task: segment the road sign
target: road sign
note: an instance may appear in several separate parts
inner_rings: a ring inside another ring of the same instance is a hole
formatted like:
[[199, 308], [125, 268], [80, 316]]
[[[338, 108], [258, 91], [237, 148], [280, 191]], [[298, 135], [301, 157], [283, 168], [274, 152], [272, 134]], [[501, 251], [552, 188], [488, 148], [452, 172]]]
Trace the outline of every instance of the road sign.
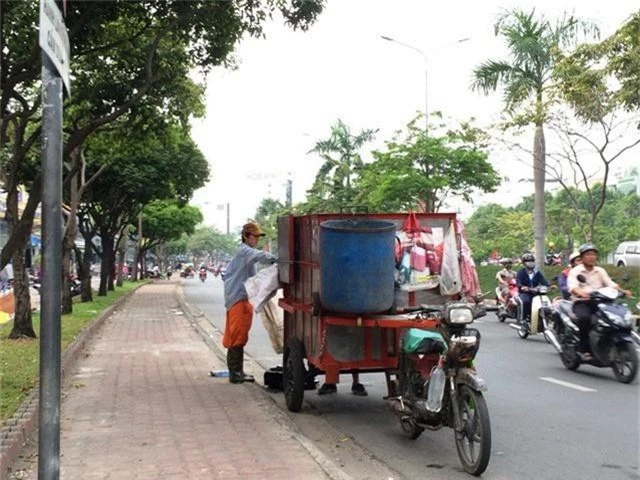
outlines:
[[61, 77], [68, 93], [70, 93], [69, 63], [70, 59], [70, 45], [66, 27], [63, 17], [54, 0], [40, 0], [40, 21], [39, 44], [41, 48], [47, 55], [55, 66], [58, 73]]

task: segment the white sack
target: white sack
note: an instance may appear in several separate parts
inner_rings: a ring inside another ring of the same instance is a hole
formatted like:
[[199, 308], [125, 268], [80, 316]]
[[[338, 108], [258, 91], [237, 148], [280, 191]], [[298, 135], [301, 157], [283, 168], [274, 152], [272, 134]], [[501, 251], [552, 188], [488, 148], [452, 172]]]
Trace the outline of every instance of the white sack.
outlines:
[[461, 275], [455, 234], [455, 230], [452, 223], [445, 234], [443, 249], [443, 255], [441, 267], [440, 284], [440, 294], [448, 296], [458, 294], [461, 290]]
[[264, 305], [275, 293], [279, 287], [278, 272], [278, 266], [274, 264], [261, 270], [254, 276], [245, 281], [244, 285], [248, 295], [248, 299], [257, 314], [261, 312]]
[[267, 332], [273, 348], [277, 354], [282, 354], [283, 350], [284, 325], [283, 310], [277, 306], [278, 299], [282, 298], [282, 290], [278, 290], [274, 298], [266, 302], [262, 311], [260, 314], [264, 328]]

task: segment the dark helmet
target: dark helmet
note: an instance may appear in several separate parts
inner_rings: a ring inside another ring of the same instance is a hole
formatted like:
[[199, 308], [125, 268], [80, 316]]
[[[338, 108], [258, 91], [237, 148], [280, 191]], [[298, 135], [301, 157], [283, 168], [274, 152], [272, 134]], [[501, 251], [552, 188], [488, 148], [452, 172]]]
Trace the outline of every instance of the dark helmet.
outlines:
[[587, 243], [582, 245], [579, 247], [579, 252], [580, 256], [589, 251], [594, 251], [596, 254], [599, 253], [597, 247], [591, 243]]
[[521, 258], [522, 263], [529, 262], [535, 262], [535, 257], [532, 253], [528, 252], [526, 253], [524, 253]]

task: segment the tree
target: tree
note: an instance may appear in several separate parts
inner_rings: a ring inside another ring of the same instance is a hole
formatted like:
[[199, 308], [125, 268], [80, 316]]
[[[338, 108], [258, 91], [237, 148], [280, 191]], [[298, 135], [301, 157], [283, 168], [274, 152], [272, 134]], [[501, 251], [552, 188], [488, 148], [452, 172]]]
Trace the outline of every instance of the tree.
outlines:
[[505, 108], [514, 123], [521, 126], [533, 124], [535, 128], [533, 147], [533, 174], [535, 190], [534, 233], [536, 258], [539, 263], [543, 262], [545, 254], [545, 214], [544, 195], [546, 164], [546, 147], [544, 127], [553, 97], [550, 91], [553, 85], [551, 73], [561, 51], [575, 45], [581, 35], [595, 37], [599, 34], [596, 26], [566, 15], [554, 25], [542, 16], [536, 16], [535, 9], [528, 13], [518, 9], [514, 9], [500, 16], [495, 25], [495, 34], [504, 38], [510, 51], [510, 58], [506, 60], [488, 60], [474, 70], [472, 88], [486, 94], [496, 91], [500, 86], [504, 86], [504, 96]]
[[352, 135], [350, 128], [339, 119], [336, 124], [331, 127], [331, 135], [329, 139], [318, 141], [310, 153], [317, 153], [324, 162], [317, 174], [313, 186], [307, 193], [307, 200], [304, 209], [309, 212], [335, 212], [354, 203], [357, 193], [353, 183], [363, 165], [360, 150], [366, 143], [372, 140], [376, 131], [369, 129], [362, 130], [356, 135]]
[[[150, 250], [167, 242], [180, 239], [183, 234], [190, 235], [194, 233], [196, 227], [203, 219], [201, 211], [196, 207], [185, 205], [173, 199], [167, 200], [155, 200], [146, 205], [142, 211], [142, 227], [143, 237], [136, 262], [141, 264], [141, 258]], [[138, 240], [136, 235], [131, 235], [133, 240]], [[131, 228], [132, 233], [137, 231]]]
[[640, 33], [640, 12], [636, 12], [612, 35], [600, 43], [579, 45], [575, 50], [558, 62], [554, 70], [554, 76], [563, 99], [569, 103], [578, 117], [588, 122], [598, 122], [620, 106], [628, 112], [636, 112], [640, 107]]
[[368, 205], [372, 211], [405, 211], [409, 209], [418, 209], [425, 212], [437, 212], [448, 198], [458, 195], [468, 202], [475, 191], [492, 192], [500, 184], [500, 178], [488, 161], [488, 155], [486, 151], [486, 134], [473, 126], [468, 122], [463, 122], [457, 130], [448, 130], [439, 136], [432, 133], [428, 138], [423, 130], [417, 125], [418, 117], [407, 124], [408, 131], [405, 138], [401, 139], [400, 134], [394, 139], [386, 144], [387, 150], [382, 152], [373, 152], [374, 162], [363, 166], [361, 176], [357, 183], [358, 196], [356, 201]]
[[188, 239], [187, 244], [187, 251], [198, 257], [225, 257], [233, 255], [238, 245], [238, 240], [231, 235], [227, 235], [220, 232], [216, 229], [212, 227], [202, 227], [197, 229]]
[[278, 200], [270, 198], [264, 198], [256, 210], [255, 221], [259, 223], [265, 234], [270, 247], [273, 242], [277, 241], [278, 233], [278, 217], [288, 214], [290, 211], [283, 203]]
[[[609, 187], [612, 163], [620, 158], [623, 154], [640, 145], [640, 134], [636, 127], [640, 120], [640, 116], [629, 116], [625, 118], [619, 118], [619, 113], [615, 109], [599, 119], [594, 119], [591, 125], [578, 125], [565, 116], [558, 116], [552, 119], [551, 128], [561, 147], [559, 151], [549, 153], [551, 161], [547, 172], [564, 188], [572, 217], [580, 228], [581, 236], [585, 241], [591, 241], [594, 237], [597, 220], [605, 204]], [[594, 172], [590, 172], [587, 167], [587, 159], [596, 157], [601, 165], [597, 172], [597, 182], [594, 182]], [[596, 128], [589, 128], [592, 124]]]
[[[323, 1], [271, 0], [257, 2], [163, 1], [147, 0], [138, 2], [69, 2], [66, 19], [74, 62], [72, 95], [65, 104], [65, 134], [64, 157], [82, 145], [90, 135], [120, 118], [142, 104], [151, 105], [158, 111], [185, 120], [193, 112], [182, 108], [184, 100], [202, 94], [202, 88], [194, 83], [188, 73], [192, 68], [205, 72], [217, 65], [233, 66], [231, 54], [235, 45], [245, 34], [261, 36], [263, 23], [276, 10], [281, 12], [287, 24], [295, 28], [306, 29], [322, 11]], [[31, 324], [26, 272], [22, 271], [21, 260], [40, 198], [41, 175], [37, 169], [26, 168], [25, 161], [29, 156], [37, 158], [36, 146], [40, 139], [41, 128], [39, 82], [41, 67], [41, 54], [34, 28], [39, 11], [37, 2], [3, 2], [0, 38], [3, 39], [0, 75], [0, 148], [3, 160], [0, 177], [7, 195], [7, 220], [11, 236], [0, 254], [0, 269], [13, 257], [16, 277], [16, 313], [12, 336], [35, 336]], [[26, 185], [30, 195], [22, 214], [17, 211], [17, 189], [20, 184]]]

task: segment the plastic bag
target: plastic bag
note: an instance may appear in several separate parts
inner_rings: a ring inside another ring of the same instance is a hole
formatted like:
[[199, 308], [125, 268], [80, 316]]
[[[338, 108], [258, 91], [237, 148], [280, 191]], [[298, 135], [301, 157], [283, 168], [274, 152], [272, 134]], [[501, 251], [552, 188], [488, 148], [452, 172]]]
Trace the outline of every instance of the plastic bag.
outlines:
[[261, 270], [254, 276], [245, 281], [244, 285], [247, 292], [249, 302], [251, 303], [256, 313], [261, 312], [264, 305], [275, 293], [279, 289], [278, 270], [277, 264], [274, 264]]
[[443, 295], [455, 295], [461, 291], [461, 275], [454, 227], [451, 224], [444, 236], [443, 254], [441, 267], [440, 286], [440, 293]]

